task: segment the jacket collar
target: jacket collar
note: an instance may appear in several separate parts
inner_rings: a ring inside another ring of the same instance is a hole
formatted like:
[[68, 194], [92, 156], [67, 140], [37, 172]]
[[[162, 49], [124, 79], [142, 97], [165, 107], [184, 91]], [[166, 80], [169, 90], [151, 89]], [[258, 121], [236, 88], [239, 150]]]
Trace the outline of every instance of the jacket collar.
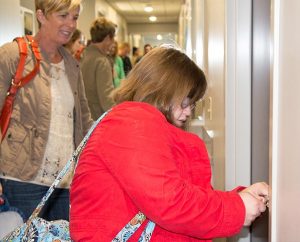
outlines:
[[[78, 79], [78, 71], [74, 71], [74, 69], [79, 68], [79, 63], [75, 60], [73, 60], [73, 57], [66, 51], [64, 47], [60, 47], [59, 49], [59, 53], [61, 54], [64, 61], [65, 66], [65, 70], [72, 92], [75, 93], [76, 89], [76, 82], [71, 80], [75, 80]], [[46, 53], [42, 50], [41, 49], [42, 59], [41, 64], [45, 68], [40, 68], [40, 73], [42, 78], [49, 83], [50, 82], [49, 78], [50, 74], [50, 61]]]

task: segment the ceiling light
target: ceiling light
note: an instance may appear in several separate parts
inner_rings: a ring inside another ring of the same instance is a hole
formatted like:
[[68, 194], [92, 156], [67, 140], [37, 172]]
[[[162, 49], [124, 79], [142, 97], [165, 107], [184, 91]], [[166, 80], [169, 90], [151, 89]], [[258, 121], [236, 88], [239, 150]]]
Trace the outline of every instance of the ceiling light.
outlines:
[[162, 35], [159, 34], [156, 36], [157, 40], [162, 40], [163, 39]]
[[155, 22], [157, 19], [157, 17], [155, 16], [150, 16], [149, 19], [151, 22]]
[[153, 7], [148, 5], [148, 7], [147, 5], [144, 9], [145, 12], [152, 12], [153, 11]]

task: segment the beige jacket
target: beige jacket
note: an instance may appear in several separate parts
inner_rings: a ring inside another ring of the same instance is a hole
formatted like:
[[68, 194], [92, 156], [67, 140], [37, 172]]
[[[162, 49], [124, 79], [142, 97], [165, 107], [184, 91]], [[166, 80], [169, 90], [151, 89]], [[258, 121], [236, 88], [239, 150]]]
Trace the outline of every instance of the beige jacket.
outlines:
[[[18, 91], [15, 101], [9, 127], [6, 136], [0, 146], [0, 172], [6, 175], [23, 180], [30, 180], [34, 178], [41, 165], [47, 142], [50, 126], [51, 104], [50, 81], [49, 74], [50, 66], [50, 62], [47, 58], [46, 54], [42, 52], [42, 59], [39, 73], [25, 86]], [[74, 109], [74, 146], [78, 145], [92, 124], [92, 120], [90, 114], [85, 95], [83, 83], [79, 65], [63, 47], [59, 51], [63, 57], [65, 64], [65, 68], [74, 97], [75, 108]], [[3, 45], [0, 49], [0, 109], [2, 109], [6, 94], [11, 82], [12, 77], [14, 76], [19, 59], [18, 43], [14, 42]], [[24, 76], [32, 70], [34, 65], [32, 52], [29, 51], [24, 71]]]
[[91, 44], [91, 45], [87, 47], [84, 53], [83, 58], [81, 62], [81, 66], [87, 99], [91, 113], [93, 119], [96, 120], [106, 111], [111, 108], [115, 104], [110, 96], [111, 92], [114, 88], [113, 83], [112, 65], [106, 54], [102, 53], [95, 45]]

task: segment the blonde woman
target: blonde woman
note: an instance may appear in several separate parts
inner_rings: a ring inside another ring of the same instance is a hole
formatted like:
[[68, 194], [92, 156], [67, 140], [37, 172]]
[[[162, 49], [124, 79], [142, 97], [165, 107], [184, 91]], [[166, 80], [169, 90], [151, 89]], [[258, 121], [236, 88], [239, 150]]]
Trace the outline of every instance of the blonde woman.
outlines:
[[[67, 50], [63, 47], [70, 39], [75, 30], [80, 9], [80, 0], [35, 0], [36, 12], [39, 29], [33, 40], [38, 44], [42, 57], [39, 70], [32, 80], [18, 91], [15, 101], [8, 129], [0, 147], [0, 180], [3, 188], [3, 192], [11, 205], [20, 209], [24, 214], [28, 218], [59, 172], [68, 160], [74, 149], [80, 142], [92, 123], [90, 114], [85, 95], [81, 73], [78, 64]], [[19, 59], [19, 52], [17, 42], [6, 44], [0, 48], [0, 107], [3, 106], [5, 96], [16, 70]], [[61, 188], [54, 192], [41, 214], [46, 220], [63, 219], [68, 219], [69, 188], [71, 177], [67, 177], [62, 184]], [[25, 67], [24, 76], [34, 68], [35, 62], [31, 51], [28, 46], [28, 55]]]

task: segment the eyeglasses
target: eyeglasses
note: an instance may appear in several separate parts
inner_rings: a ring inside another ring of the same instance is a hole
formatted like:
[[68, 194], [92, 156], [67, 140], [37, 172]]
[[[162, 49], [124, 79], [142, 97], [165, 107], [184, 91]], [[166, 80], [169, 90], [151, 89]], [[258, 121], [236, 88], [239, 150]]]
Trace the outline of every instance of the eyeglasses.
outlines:
[[196, 107], [196, 103], [192, 103], [192, 104], [189, 103], [190, 99], [188, 98], [187, 98], [182, 102], [181, 107], [183, 109], [187, 109], [185, 108], [190, 107], [190, 110], [192, 110]]
[[196, 103], [194, 103], [190, 105], [190, 109], [192, 110], [195, 109], [196, 105]]

